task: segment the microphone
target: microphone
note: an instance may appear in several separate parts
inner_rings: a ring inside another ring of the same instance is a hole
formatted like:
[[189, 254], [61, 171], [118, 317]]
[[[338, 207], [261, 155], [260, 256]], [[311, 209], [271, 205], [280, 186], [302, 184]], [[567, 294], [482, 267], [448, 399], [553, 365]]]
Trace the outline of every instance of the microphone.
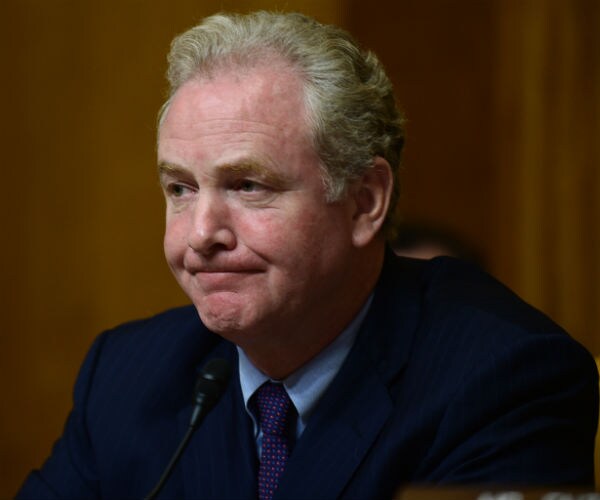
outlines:
[[194, 432], [208, 412], [213, 408], [225, 391], [231, 375], [231, 368], [227, 360], [219, 358], [215, 358], [207, 362], [197, 378], [194, 393], [194, 406], [188, 429], [186, 433], [158, 482], [154, 488], [144, 500], [154, 500], [161, 490], [172, 472], [188, 444]]
[[207, 362], [197, 379], [194, 392], [194, 402], [195, 404], [190, 421], [190, 427], [195, 429], [199, 424], [207, 413], [212, 409], [226, 389], [231, 373], [231, 369], [227, 360], [219, 358], [215, 358]]

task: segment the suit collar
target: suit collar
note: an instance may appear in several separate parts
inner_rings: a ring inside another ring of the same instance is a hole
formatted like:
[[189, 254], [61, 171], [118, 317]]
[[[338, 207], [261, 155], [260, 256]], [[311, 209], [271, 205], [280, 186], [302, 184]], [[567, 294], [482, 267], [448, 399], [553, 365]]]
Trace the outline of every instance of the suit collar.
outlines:
[[384, 266], [375, 290], [373, 305], [365, 321], [363, 332], [359, 339], [361, 346], [368, 354], [384, 381], [389, 384], [401, 372], [409, 358], [420, 317], [421, 302], [424, 292], [424, 282], [423, 275], [427, 262], [395, 256], [390, 249], [385, 254]]

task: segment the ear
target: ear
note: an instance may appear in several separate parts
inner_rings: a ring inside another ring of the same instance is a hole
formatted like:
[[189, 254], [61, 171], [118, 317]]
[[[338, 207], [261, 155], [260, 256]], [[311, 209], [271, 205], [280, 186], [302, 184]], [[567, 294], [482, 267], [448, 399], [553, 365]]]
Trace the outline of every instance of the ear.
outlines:
[[381, 228], [387, 215], [393, 184], [393, 176], [389, 163], [383, 157], [375, 157], [373, 163], [353, 186], [352, 195], [354, 202], [353, 225], [352, 239], [353, 243], [357, 248], [366, 246], [373, 240]]

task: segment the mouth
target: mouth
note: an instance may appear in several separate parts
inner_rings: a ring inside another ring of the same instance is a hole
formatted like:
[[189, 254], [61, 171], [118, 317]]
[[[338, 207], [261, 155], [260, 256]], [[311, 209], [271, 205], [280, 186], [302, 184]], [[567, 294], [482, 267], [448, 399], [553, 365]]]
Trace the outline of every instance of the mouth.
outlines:
[[201, 289], [207, 292], [222, 291], [236, 291], [240, 289], [244, 282], [262, 273], [262, 271], [241, 269], [240, 270], [222, 269], [212, 269], [210, 270], [201, 270], [190, 273], [193, 278]]

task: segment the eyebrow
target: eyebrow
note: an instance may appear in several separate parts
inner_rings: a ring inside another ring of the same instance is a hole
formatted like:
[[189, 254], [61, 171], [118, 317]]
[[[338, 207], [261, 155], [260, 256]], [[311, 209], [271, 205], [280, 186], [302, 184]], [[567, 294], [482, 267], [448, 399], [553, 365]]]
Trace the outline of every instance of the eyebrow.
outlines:
[[159, 161], [157, 167], [158, 173], [161, 177], [164, 174], [171, 174], [182, 173], [186, 172], [186, 169], [178, 165], [163, 161]]
[[[227, 163], [219, 165], [215, 168], [215, 177], [240, 176], [246, 176], [255, 177], [264, 182], [276, 188], [284, 188], [288, 183], [285, 176], [281, 175], [257, 161], [249, 160], [244, 160], [234, 163]], [[158, 172], [160, 176], [165, 175], [184, 175], [189, 176], [191, 173], [189, 169], [179, 165], [164, 161], [158, 162]]]

